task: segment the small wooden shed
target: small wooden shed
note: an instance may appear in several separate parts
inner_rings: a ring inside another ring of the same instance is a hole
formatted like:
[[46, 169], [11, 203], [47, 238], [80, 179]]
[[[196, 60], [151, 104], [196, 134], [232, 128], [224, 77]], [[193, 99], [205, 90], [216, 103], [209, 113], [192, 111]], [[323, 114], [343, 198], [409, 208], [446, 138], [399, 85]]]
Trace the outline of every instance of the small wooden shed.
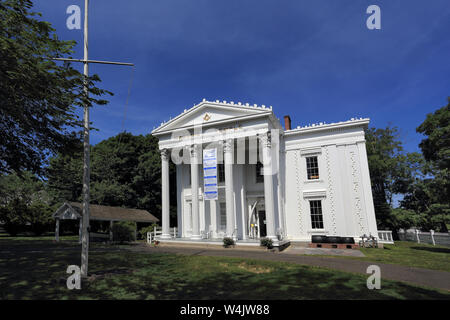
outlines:
[[[110, 240], [112, 240], [112, 226], [115, 221], [128, 221], [148, 223], [159, 222], [159, 219], [154, 216], [146, 210], [107, 206], [90, 204], [90, 221], [96, 220], [99, 221], [110, 221]], [[55, 240], [59, 242], [59, 228], [60, 220], [80, 220], [79, 226], [79, 235], [81, 240], [82, 224], [82, 203], [74, 202], [65, 202], [53, 215], [56, 221], [55, 234]]]

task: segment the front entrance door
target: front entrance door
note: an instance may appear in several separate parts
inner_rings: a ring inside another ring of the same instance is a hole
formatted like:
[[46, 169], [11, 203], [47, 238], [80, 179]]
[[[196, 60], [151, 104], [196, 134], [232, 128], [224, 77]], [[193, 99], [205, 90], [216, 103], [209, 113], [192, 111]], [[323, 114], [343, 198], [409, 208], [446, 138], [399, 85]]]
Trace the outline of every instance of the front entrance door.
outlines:
[[267, 233], [266, 228], [266, 215], [264, 210], [259, 210], [258, 213], [259, 227], [260, 233], [259, 231], [259, 235], [262, 239], [262, 237], [266, 237]]

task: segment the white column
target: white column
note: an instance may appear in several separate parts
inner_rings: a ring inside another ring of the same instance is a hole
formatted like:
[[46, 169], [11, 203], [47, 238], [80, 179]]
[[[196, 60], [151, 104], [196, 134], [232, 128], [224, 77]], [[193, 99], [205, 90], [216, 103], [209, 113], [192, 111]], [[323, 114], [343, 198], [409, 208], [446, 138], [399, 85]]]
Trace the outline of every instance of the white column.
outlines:
[[162, 234], [161, 239], [171, 239], [170, 232], [170, 205], [169, 182], [169, 149], [161, 149], [161, 164], [162, 186]]
[[183, 196], [182, 198], [183, 188], [182, 165], [176, 165], [176, 178], [177, 206], [177, 228], [178, 232], [176, 236], [177, 237], [182, 237], [182, 235], [184, 227], [183, 206]]
[[[242, 236], [243, 240], [249, 239], [248, 238], [248, 230], [247, 225], [248, 225], [246, 217], [247, 217], [246, 212], [246, 206], [247, 208], [245, 196], [244, 182], [242, 182], [241, 189], [241, 204], [242, 224], [242, 231], [243, 229]], [[242, 169], [242, 174], [245, 175], [245, 171], [243, 170]]]
[[55, 236], [56, 243], [57, 242], [59, 242], [59, 233], [60, 223], [60, 219], [58, 218], [56, 218]]
[[262, 147], [263, 154], [264, 176], [264, 187], [265, 207], [266, 221], [267, 237], [277, 241], [277, 239], [275, 232], [274, 201], [273, 174], [273, 165], [271, 149], [271, 139], [270, 132], [269, 132], [260, 136]]
[[211, 200], [207, 202], [209, 202], [210, 210], [210, 214], [211, 228], [213, 228], [209, 231], [212, 231], [211, 237], [214, 238], [216, 237], [218, 227], [217, 224], [217, 202], [219, 202], [215, 200]]
[[201, 238], [200, 232], [199, 209], [199, 195], [198, 191], [199, 187], [199, 174], [198, 170], [199, 162], [199, 157], [198, 146], [194, 145], [190, 148], [191, 158], [190, 157], [191, 162], [191, 183], [192, 205], [192, 232], [191, 239], [196, 240], [200, 240]]
[[234, 233], [235, 229], [235, 225], [234, 202], [233, 179], [233, 147], [234, 147], [232, 139], [227, 139], [224, 143], [224, 150], [225, 182], [226, 204], [226, 236], [236, 238], [238, 235]]

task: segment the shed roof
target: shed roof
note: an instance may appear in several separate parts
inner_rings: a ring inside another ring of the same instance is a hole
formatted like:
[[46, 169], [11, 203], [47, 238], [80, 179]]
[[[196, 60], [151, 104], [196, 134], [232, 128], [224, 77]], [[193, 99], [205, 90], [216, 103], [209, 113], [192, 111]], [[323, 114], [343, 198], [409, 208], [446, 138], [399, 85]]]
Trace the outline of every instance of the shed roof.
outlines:
[[[107, 206], [90, 204], [90, 220], [117, 221], [153, 222], [157, 222], [160, 220], [146, 210]], [[63, 219], [70, 219], [82, 217], [82, 203], [74, 202], [66, 202], [54, 213], [53, 217]]]

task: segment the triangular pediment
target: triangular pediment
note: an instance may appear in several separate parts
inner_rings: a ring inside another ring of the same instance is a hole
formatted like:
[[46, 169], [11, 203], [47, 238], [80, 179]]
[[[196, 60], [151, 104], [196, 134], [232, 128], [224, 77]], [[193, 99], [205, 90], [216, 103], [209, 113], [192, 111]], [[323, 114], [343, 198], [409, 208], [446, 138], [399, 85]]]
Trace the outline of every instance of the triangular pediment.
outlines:
[[76, 210], [76, 208], [72, 207], [69, 203], [65, 202], [53, 215], [54, 218], [58, 218], [64, 220], [76, 220], [81, 218], [81, 213]]
[[163, 124], [152, 132], [154, 134], [174, 130], [181, 128], [188, 128], [194, 126], [194, 125], [225, 122], [234, 119], [244, 119], [255, 115], [268, 114], [272, 113], [271, 109], [263, 107], [244, 105], [240, 105], [228, 103], [224, 103], [210, 102], [206, 101], [199, 104], [188, 110], [186, 110], [178, 116]]

